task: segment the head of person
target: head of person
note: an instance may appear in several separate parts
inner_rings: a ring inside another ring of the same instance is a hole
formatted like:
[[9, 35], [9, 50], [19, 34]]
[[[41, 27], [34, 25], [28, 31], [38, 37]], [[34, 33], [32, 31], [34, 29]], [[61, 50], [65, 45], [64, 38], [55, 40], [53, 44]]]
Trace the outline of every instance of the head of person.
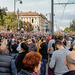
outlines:
[[2, 52], [7, 53], [7, 49], [5, 45], [1, 45], [0, 48], [0, 52]]
[[42, 38], [44, 43], [45, 40], [46, 42], [46, 37], [44, 36]]
[[27, 52], [28, 54], [28, 47], [27, 43], [23, 42], [22, 44], [21, 42], [21, 51], [23, 52]]
[[32, 43], [36, 44], [35, 43], [35, 39], [32, 39]]
[[58, 38], [60, 40], [63, 42], [64, 42], [64, 37], [61, 35], [59, 35]]
[[27, 41], [28, 44], [32, 43], [32, 41], [33, 40], [29, 39]]
[[29, 72], [38, 72], [40, 70], [42, 57], [40, 53], [31, 51], [32, 52], [27, 53], [24, 58], [23, 60], [23, 64], [26, 71], [27, 70]]
[[53, 33], [52, 38], [53, 39], [55, 39], [55, 35]]
[[69, 71], [75, 70], [75, 51], [73, 51], [69, 52], [66, 56], [65, 65], [68, 67]]
[[59, 39], [58, 38], [57, 34], [56, 36], [55, 34], [55, 40]]
[[58, 49], [64, 49], [64, 48], [63, 44], [61, 40], [56, 40], [55, 43], [55, 47]]

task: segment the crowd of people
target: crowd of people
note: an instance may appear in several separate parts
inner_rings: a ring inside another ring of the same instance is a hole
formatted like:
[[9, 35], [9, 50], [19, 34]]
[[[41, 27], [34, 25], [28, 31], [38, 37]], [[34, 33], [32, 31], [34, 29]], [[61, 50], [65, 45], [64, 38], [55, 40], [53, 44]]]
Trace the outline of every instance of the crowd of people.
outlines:
[[[51, 75], [75, 75], [75, 51], [74, 53], [75, 49], [75, 35], [73, 34], [53, 34], [53, 35], [51, 34], [47, 35], [49, 34], [42, 36], [44, 35], [31, 34], [27, 34], [21, 33], [23, 34], [11, 33], [12, 34], [8, 33], [0, 33], [0, 75], [48, 75], [46, 74]], [[48, 63], [48, 67], [47, 69], [47, 65]], [[40, 72], [40, 73], [37, 72], [41, 71]]]

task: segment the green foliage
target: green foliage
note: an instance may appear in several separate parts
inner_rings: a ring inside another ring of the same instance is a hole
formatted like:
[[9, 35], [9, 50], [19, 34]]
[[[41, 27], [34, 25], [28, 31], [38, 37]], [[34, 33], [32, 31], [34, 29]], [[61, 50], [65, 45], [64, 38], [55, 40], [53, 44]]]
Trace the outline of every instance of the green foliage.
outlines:
[[67, 26], [64, 31], [66, 33], [68, 33], [70, 31], [75, 31], [75, 19], [70, 23], [70, 27], [68, 28]]
[[32, 24], [28, 22], [25, 22], [24, 20], [23, 24], [24, 30], [27, 30], [25, 31], [29, 32], [33, 30]]
[[5, 21], [4, 16], [6, 16], [6, 13], [4, 9], [0, 9], [0, 25], [3, 26], [4, 26], [5, 23], [4, 19]]
[[66, 33], [70, 32], [69, 31], [69, 28], [67, 26], [64, 31]]
[[[6, 16], [5, 14], [3, 17], [4, 22], [2, 26], [5, 27], [6, 27], [7, 24], [7, 29], [12, 29], [10, 30], [14, 31], [14, 26], [16, 31], [17, 31], [18, 23], [17, 16], [15, 14], [15, 27], [14, 24], [14, 12], [8, 12]], [[22, 26], [21, 21], [19, 21], [20, 28]]]

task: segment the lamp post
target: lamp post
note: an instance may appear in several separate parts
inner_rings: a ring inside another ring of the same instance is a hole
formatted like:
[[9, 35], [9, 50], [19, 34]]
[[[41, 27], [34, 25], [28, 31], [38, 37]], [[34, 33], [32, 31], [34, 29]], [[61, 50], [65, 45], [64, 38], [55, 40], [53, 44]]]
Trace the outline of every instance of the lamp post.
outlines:
[[14, 0], [14, 33], [15, 31], [15, 16], [16, 4], [17, 1], [20, 1], [20, 4], [22, 4], [22, 1], [20, 0]]
[[[7, 14], [6, 16], [6, 34], [7, 32]], [[5, 7], [5, 11], [8, 11], [7, 7]]]
[[17, 12], [18, 16], [18, 34], [19, 32], [19, 28], [20, 30], [19, 25], [19, 8]]
[[54, 15], [53, 17], [54, 13], [54, 4], [53, 6], [54, 0], [51, 0], [51, 11], [52, 23], [52, 34], [54, 34]]

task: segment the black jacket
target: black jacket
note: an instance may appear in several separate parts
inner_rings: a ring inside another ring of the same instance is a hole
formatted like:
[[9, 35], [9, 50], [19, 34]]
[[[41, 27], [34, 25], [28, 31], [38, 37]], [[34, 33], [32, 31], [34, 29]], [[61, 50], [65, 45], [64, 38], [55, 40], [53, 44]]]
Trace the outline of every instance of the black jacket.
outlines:
[[17, 44], [13, 44], [11, 47], [12, 49], [12, 53], [18, 53], [18, 51], [16, 50], [18, 46]]
[[75, 75], [75, 69], [74, 71], [70, 71], [62, 75]]
[[47, 59], [48, 58], [47, 51], [47, 44], [48, 43], [44, 42], [40, 45], [41, 49], [39, 49], [39, 53], [42, 55], [42, 59]]
[[0, 52], [0, 75], [11, 75], [11, 56], [10, 56], [6, 53]]
[[21, 70], [22, 68], [23, 70], [23, 66], [22, 62], [26, 54], [26, 52], [21, 52], [23, 53], [18, 53], [20, 54], [16, 57], [15, 62], [17, 70], [17, 72], [20, 72]]

